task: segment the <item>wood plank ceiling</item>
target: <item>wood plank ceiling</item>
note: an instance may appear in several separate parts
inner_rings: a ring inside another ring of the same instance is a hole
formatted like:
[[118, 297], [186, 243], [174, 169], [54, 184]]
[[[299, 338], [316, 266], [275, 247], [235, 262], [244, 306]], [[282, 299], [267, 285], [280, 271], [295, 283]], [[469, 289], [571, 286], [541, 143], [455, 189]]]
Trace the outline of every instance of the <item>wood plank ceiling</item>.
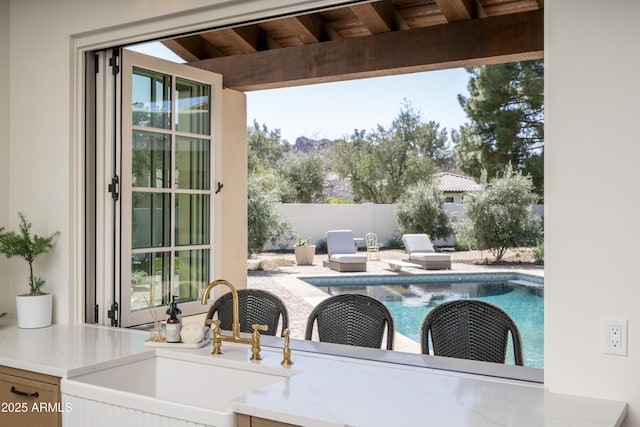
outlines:
[[241, 90], [252, 90], [468, 66], [539, 58], [543, 56], [543, 0], [381, 0], [383, 1], [353, 2], [349, 5], [292, 16], [281, 17], [230, 28], [222, 28], [161, 41], [190, 65], [223, 74], [225, 87]]

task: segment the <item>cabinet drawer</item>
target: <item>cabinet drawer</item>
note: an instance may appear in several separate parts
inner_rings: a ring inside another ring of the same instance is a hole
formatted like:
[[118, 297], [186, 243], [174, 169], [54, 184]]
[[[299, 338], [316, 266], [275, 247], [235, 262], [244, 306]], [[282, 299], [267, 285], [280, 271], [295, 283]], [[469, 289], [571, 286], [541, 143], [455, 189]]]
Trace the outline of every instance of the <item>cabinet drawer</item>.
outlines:
[[17, 425], [25, 427], [53, 426], [57, 427], [61, 426], [61, 406], [59, 378], [8, 368], [0, 367], [0, 416], [3, 425]]

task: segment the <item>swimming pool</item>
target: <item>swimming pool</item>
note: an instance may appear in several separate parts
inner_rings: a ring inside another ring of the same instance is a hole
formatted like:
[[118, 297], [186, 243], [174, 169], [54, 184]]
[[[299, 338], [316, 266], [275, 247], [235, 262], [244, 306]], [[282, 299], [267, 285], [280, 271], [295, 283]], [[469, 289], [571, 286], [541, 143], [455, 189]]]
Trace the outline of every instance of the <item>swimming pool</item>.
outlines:
[[[544, 293], [543, 278], [519, 274], [467, 274], [388, 276], [314, 277], [303, 280], [331, 295], [350, 293], [364, 293], [381, 300], [389, 309], [393, 316], [396, 331], [418, 342], [420, 341], [420, 328], [425, 316], [431, 309], [445, 301], [456, 299], [477, 299], [493, 303], [499, 306], [511, 316], [518, 326], [522, 337], [525, 367], [544, 368], [544, 312], [543, 299]], [[513, 364], [511, 343], [508, 350], [507, 363]]]

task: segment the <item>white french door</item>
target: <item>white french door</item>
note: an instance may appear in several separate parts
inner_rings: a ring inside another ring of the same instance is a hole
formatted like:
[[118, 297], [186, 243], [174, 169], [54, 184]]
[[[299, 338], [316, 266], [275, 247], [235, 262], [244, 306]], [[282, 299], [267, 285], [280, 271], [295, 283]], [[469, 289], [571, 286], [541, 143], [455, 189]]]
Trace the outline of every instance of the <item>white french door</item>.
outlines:
[[120, 308], [120, 326], [139, 325], [153, 321], [152, 310], [161, 320], [169, 302], [174, 296], [185, 315], [200, 313], [207, 308], [199, 303], [203, 290], [214, 275], [215, 228], [213, 185], [217, 181], [216, 158], [219, 154], [220, 126], [219, 118], [222, 102], [222, 77], [216, 74], [140, 54], [124, 49], [122, 57], [122, 84], [121, 121], [119, 222], [116, 243], [119, 254]]

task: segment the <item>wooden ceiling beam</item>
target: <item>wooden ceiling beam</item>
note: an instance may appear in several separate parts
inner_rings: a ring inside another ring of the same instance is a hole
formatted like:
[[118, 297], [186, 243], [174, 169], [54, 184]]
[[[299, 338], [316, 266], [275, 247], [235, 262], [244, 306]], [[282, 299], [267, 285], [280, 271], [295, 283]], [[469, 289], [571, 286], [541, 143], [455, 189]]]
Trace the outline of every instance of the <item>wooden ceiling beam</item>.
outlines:
[[396, 23], [396, 11], [392, 4], [386, 1], [381, 1], [379, 2], [362, 4], [353, 6], [351, 8], [354, 13], [363, 23], [369, 30], [373, 34], [383, 33], [395, 30], [399, 27]]
[[242, 55], [197, 61], [188, 65], [222, 74], [225, 87], [241, 90], [255, 90], [388, 75], [542, 58], [544, 47], [544, 16], [543, 9], [514, 15], [486, 18], [410, 30], [384, 33], [368, 37], [341, 40]]
[[161, 40], [161, 43], [185, 61], [190, 62], [196, 61], [200, 59], [184, 46], [174, 39]]
[[477, 17], [477, 13], [475, 9], [475, 0], [436, 0], [437, 4], [449, 23], [473, 19]]
[[304, 15], [286, 18], [282, 21], [295, 33], [301, 42], [305, 44], [316, 43], [322, 41], [323, 20], [318, 16], [314, 14], [309, 15]]
[[[235, 48], [238, 52], [243, 54], [248, 53], [254, 53], [260, 50], [261, 45], [260, 28], [256, 25], [219, 30], [218, 36], [220, 36], [227, 40], [229, 44]], [[203, 33], [201, 37], [207, 39], [207, 33]]]
[[[189, 52], [189, 57], [194, 57], [198, 59], [223, 57], [223, 54], [200, 35], [193, 35], [174, 39], [172, 45], [177, 44], [179, 49], [170, 48], [176, 53], [181, 56], [178, 52], [183, 51]], [[183, 57], [183, 59], [187, 59]]]

